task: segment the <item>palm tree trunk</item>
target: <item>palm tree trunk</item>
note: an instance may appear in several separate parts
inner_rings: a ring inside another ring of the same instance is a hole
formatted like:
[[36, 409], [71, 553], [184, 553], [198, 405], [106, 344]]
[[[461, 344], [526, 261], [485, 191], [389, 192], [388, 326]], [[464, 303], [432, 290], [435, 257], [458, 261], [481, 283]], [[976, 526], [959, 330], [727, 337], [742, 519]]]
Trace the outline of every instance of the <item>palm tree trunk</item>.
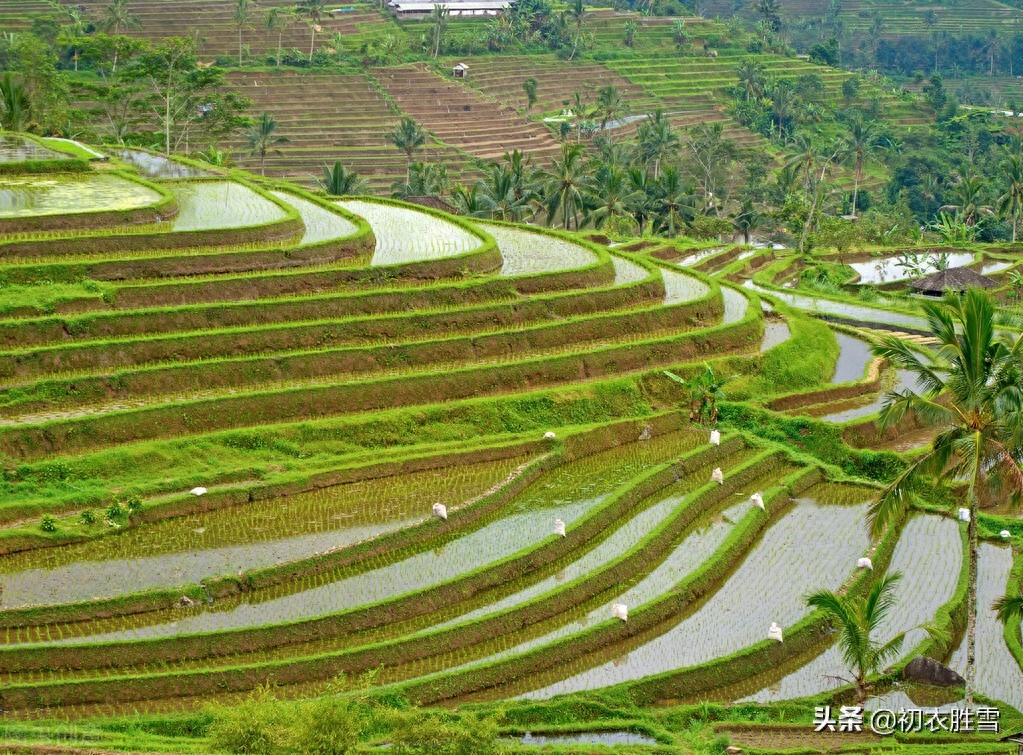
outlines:
[[967, 653], [965, 676], [965, 695], [964, 706], [968, 709], [973, 708], [973, 701], [975, 682], [977, 599], [978, 553], [977, 509], [975, 495], [971, 493], [969, 498], [970, 508], [970, 518], [968, 524], [968, 545], [969, 549], [968, 568], [967, 625], [966, 633]]
[[260, 149], [260, 171], [262, 176], [265, 176], [265, 165], [266, 149]]
[[277, 49], [276, 58], [276, 68], [280, 68], [282, 52], [282, 45], [283, 29], [279, 33]]
[[314, 23], [311, 27], [311, 40], [309, 56], [309, 60], [311, 63], [313, 54], [315, 42], [315, 36], [316, 32], [315, 25]]
[[852, 215], [855, 217], [857, 213], [858, 188], [859, 178], [859, 170], [857, 169], [854, 173], [854, 193], [852, 205]]
[[238, 62], [240, 68], [243, 64], [242, 55], [242, 28], [239, 24], [238, 33]]
[[1017, 232], [1019, 221], [1020, 207], [1019, 209], [1018, 205], [1014, 212], [1013, 216], [1012, 239], [1012, 243], [1015, 244], [1017, 239]]

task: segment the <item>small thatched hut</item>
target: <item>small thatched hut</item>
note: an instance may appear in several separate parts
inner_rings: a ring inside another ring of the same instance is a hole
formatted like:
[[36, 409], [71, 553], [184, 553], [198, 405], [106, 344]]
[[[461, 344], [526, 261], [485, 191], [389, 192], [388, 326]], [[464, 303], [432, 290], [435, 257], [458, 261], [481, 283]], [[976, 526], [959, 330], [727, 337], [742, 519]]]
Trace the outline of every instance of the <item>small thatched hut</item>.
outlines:
[[952, 291], [960, 293], [971, 287], [982, 288], [992, 288], [997, 286], [996, 282], [989, 278], [964, 267], [946, 269], [916, 280], [910, 283], [910, 287], [925, 295], [934, 296], [941, 296], [947, 291]]

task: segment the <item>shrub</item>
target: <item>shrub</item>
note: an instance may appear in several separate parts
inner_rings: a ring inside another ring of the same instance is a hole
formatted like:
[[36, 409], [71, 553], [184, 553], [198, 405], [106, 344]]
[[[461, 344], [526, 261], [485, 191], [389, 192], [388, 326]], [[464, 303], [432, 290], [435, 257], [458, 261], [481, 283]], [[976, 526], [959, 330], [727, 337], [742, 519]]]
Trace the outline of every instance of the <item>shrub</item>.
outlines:
[[42, 517], [40, 527], [42, 531], [49, 533], [55, 532], [57, 528], [56, 523], [56, 519], [52, 516], [47, 514]]
[[96, 517], [93, 511], [88, 509], [81, 512], [80, 517], [81, 522], [86, 525], [90, 525], [96, 523]]
[[207, 736], [211, 749], [243, 755], [273, 755], [286, 749], [290, 719], [286, 709], [273, 693], [269, 686], [262, 686], [253, 691], [243, 702], [231, 705], [218, 704], [211, 706], [208, 710], [212, 720], [207, 730]]
[[123, 508], [118, 501], [114, 501], [107, 509], [105, 513], [106, 517], [111, 520], [116, 520], [121, 518], [124, 516], [125, 512]]
[[142, 498], [137, 494], [127, 494], [121, 496], [118, 500], [119, 505], [123, 508], [126, 509], [129, 516], [137, 515], [142, 509]]
[[482, 719], [476, 716], [464, 716], [459, 723], [443, 721], [439, 716], [417, 712], [404, 717], [394, 729], [392, 739], [394, 755], [491, 755], [504, 750], [497, 738], [498, 730], [496, 724], [490, 719]]
[[324, 696], [309, 703], [303, 708], [296, 726], [295, 745], [298, 750], [307, 755], [348, 755], [357, 751], [360, 735], [365, 726], [366, 719], [364, 707], [357, 701], [336, 696]]

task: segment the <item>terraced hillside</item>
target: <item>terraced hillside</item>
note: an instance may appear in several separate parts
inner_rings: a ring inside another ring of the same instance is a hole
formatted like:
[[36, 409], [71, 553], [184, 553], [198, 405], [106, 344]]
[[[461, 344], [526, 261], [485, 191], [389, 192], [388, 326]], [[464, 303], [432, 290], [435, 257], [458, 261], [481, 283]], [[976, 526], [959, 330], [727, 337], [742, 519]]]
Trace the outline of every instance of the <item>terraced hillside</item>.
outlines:
[[498, 101], [487, 99], [458, 82], [443, 79], [422, 64], [381, 69], [375, 72], [376, 78], [401, 109], [420, 123], [438, 139], [480, 159], [495, 160], [516, 149], [532, 154], [537, 161], [546, 162], [560, 147], [544, 126], [533, 123], [522, 117], [512, 108]]
[[[203, 174], [145, 153], [123, 152], [107, 170], [74, 174], [84, 184], [113, 176], [149, 189], [144, 205], [115, 224], [102, 212], [117, 200], [97, 192], [90, 215], [72, 228], [34, 228], [37, 217], [14, 206], [1, 211], [0, 368], [0, 450], [4, 466], [0, 507], [0, 703], [15, 718], [197, 709], [210, 699], [232, 702], [268, 680], [289, 698], [318, 694], [338, 675], [375, 671], [374, 684], [421, 704], [458, 702], [609, 688], [643, 704], [682, 698], [749, 695], [775, 683], [776, 670], [827, 659], [832, 637], [801, 597], [816, 586], [862, 591], [872, 578], [856, 561], [869, 553], [878, 572], [892, 559], [913, 575], [913, 619], [948, 615], [962, 595], [931, 573], [961, 574], [960, 523], [900, 522], [872, 545], [861, 527], [871, 485], [827, 482], [828, 469], [773, 442], [730, 429], [717, 439], [676, 409], [680, 395], [665, 367], [690, 376], [711, 363], [758, 400], [742, 410], [795, 414], [834, 398], [858, 398], [867, 407], [850, 422], [806, 420], [807, 437], [827, 426], [864, 439], [878, 387], [861, 334], [834, 343], [830, 327], [784, 306], [780, 286], [792, 260], [737, 247], [672, 257], [654, 244], [644, 255], [529, 226], [470, 221], [394, 201], [359, 197], [334, 200], [242, 174]], [[756, 381], [818, 349], [832, 354], [799, 393], [756, 390]], [[1008, 644], [983, 692], [1009, 701], [1023, 674], [1007, 664]], [[929, 560], [907, 558], [938, 528], [948, 546]], [[736, 284], [755, 260], [753, 281], [775, 304]], [[850, 471], [876, 457], [843, 446]], [[784, 642], [767, 638], [772, 621], [784, 627]], [[59, 172], [22, 181], [64, 180]]]
[[[127, 30], [131, 34], [154, 41], [173, 36], [188, 37], [197, 36], [202, 43], [202, 54], [211, 58], [218, 56], [238, 59], [238, 27], [233, 15], [237, 4], [231, 0], [194, 0], [184, 3], [173, 0], [133, 0], [129, 7], [130, 13], [138, 17], [139, 28]], [[357, 52], [362, 43], [392, 33], [399, 33], [388, 17], [369, 3], [346, 4], [344, 12], [324, 13], [319, 22], [321, 29], [317, 46], [339, 34], [348, 52]], [[242, 31], [242, 44], [247, 45], [252, 56], [258, 56], [260, 64], [265, 64], [270, 56], [275, 55], [279, 42], [286, 49], [295, 48], [308, 54], [311, 40], [311, 31], [306, 20], [297, 20], [280, 32], [269, 32], [261, 29], [262, 12], [271, 7], [294, 8], [296, 3], [285, 0], [261, 0], [248, 27]], [[0, 28], [27, 26], [31, 16], [51, 12], [50, 6], [41, 0], [11, 0], [0, 7]], [[84, 12], [86, 20], [99, 18], [108, 3], [103, 0], [84, 0], [77, 4]]]
[[[387, 193], [392, 183], [405, 176], [406, 157], [389, 142], [387, 134], [399, 122], [399, 115], [381, 93], [374, 79], [368, 76], [319, 73], [239, 73], [229, 75], [229, 81], [251, 100], [255, 111], [271, 113], [277, 121], [279, 134], [289, 140], [280, 153], [267, 155], [267, 176], [284, 177], [304, 184], [321, 175], [323, 166], [339, 161], [359, 173], [376, 193]], [[433, 138], [417, 155], [416, 159], [444, 163], [452, 180], [467, 180], [467, 156]], [[247, 156], [243, 142], [239, 141], [234, 145], [239, 164], [251, 168], [258, 167], [258, 158]]]

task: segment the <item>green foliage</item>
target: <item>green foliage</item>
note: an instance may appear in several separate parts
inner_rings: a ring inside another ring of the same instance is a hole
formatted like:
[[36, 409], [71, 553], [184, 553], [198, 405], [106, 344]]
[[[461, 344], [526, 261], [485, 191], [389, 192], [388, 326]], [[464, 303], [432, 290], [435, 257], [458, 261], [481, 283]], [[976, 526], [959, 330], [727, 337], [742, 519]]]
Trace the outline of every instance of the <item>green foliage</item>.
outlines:
[[504, 751], [497, 738], [498, 728], [492, 719], [469, 715], [462, 717], [460, 721], [447, 721], [441, 716], [432, 712], [418, 711], [403, 716], [393, 730], [392, 739], [394, 755], [490, 755]]
[[106, 518], [115, 522], [125, 516], [126, 513], [120, 502], [116, 501], [109, 505], [105, 512]]
[[84, 509], [80, 514], [80, 521], [85, 525], [89, 525], [94, 524], [97, 520], [95, 513], [89, 509]]
[[[293, 713], [278, 699], [269, 686], [263, 686], [258, 688], [242, 701], [233, 705], [215, 704], [207, 707], [207, 714], [212, 718], [207, 730], [208, 740], [212, 750], [234, 753], [238, 755], [276, 755], [284, 750], [289, 742]], [[321, 749], [320, 753], [330, 752]]]
[[361, 733], [366, 725], [367, 717], [364, 701], [329, 694], [307, 703], [299, 709], [295, 729], [294, 744], [299, 752], [309, 755], [350, 755], [357, 751]]
[[40, 525], [40, 528], [43, 532], [50, 533], [56, 532], [57, 529], [56, 520], [53, 516], [47, 514], [42, 517]]

